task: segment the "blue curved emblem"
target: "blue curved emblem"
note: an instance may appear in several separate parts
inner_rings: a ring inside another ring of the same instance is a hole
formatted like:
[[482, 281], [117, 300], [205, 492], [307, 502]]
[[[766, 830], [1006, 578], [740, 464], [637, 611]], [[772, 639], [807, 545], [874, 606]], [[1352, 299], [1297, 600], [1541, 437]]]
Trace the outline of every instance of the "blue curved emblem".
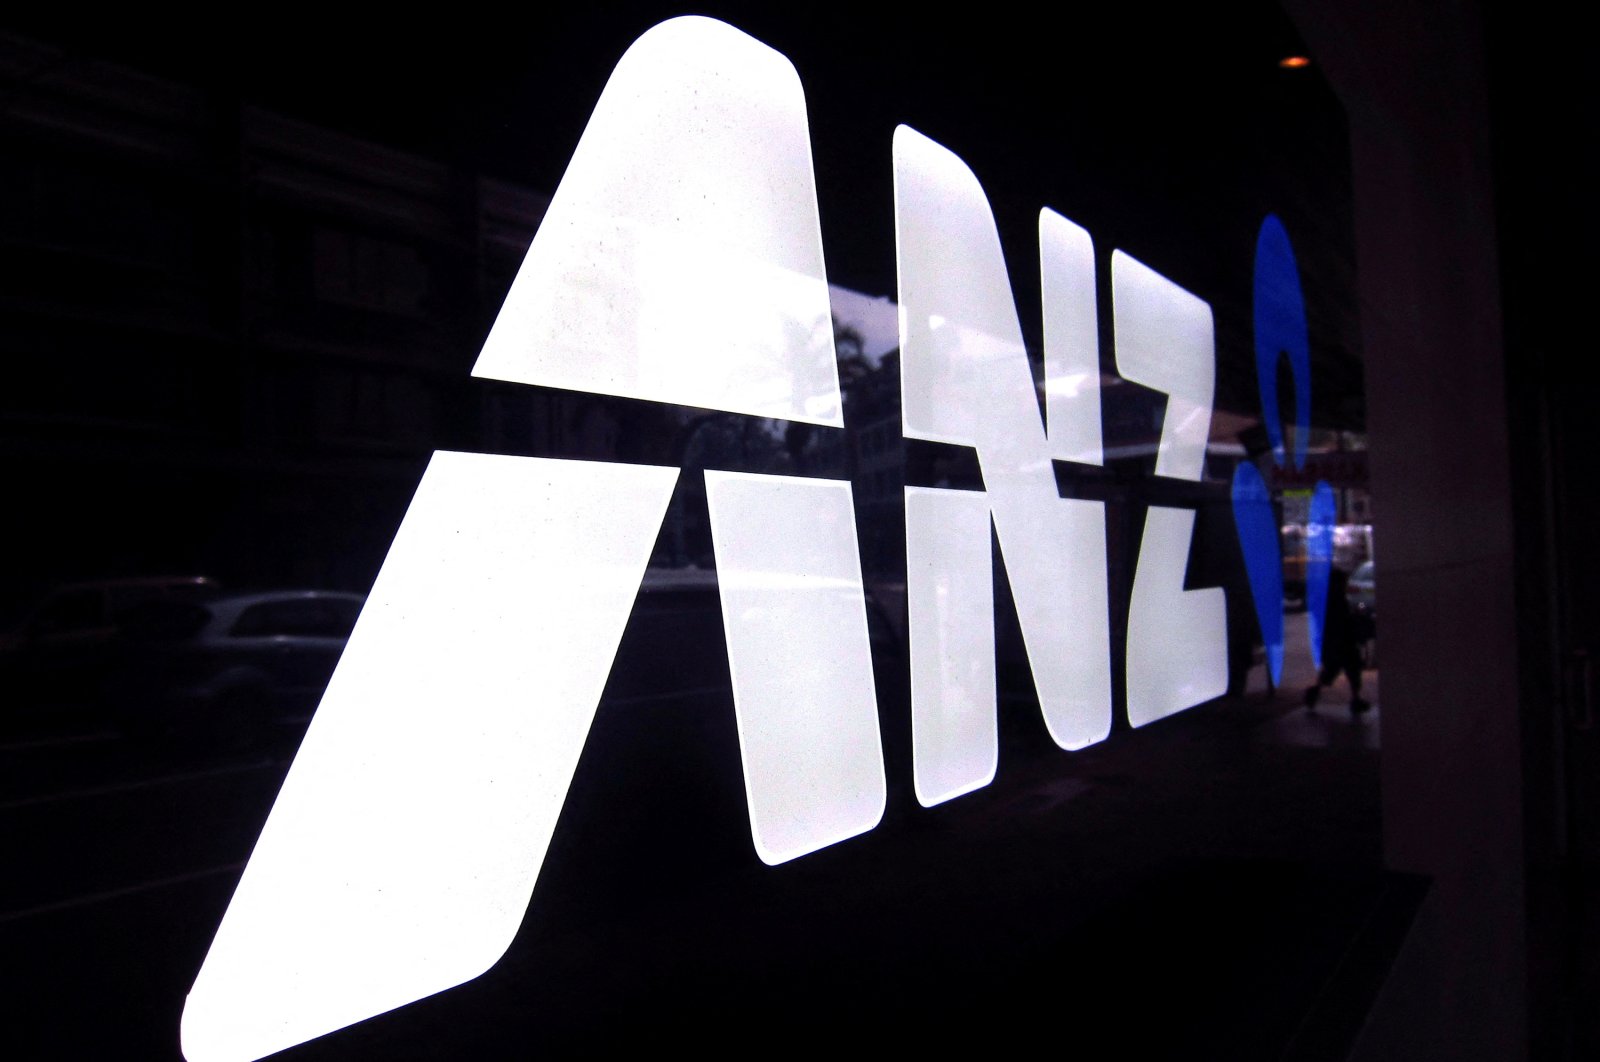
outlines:
[[[1304, 469], [1311, 418], [1311, 370], [1306, 312], [1297, 264], [1286, 230], [1277, 216], [1268, 214], [1261, 224], [1254, 261], [1253, 306], [1254, 340], [1260, 404], [1274, 464], [1283, 469], [1290, 461], [1278, 399], [1279, 366], [1286, 363], [1293, 378], [1294, 400], [1293, 467]], [[1273, 685], [1281, 683], [1284, 649], [1282, 546], [1269, 487], [1256, 465], [1245, 463], [1236, 468], [1232, 489], [1235, 521]], [[1306, 542], [1306, 598], [1312, 657], [1320, 668], [1337, 507], [1331, 486], [1319, 481], [1313, 491]]]

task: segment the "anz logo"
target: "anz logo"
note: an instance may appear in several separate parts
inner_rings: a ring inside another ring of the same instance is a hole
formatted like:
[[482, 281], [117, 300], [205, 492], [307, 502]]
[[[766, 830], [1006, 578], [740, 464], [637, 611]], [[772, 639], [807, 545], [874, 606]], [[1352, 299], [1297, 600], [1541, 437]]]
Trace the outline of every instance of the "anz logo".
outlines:
[[[681, 469], [439, 451], [430, 462], [186, 1002], [181, 1043], [190, 1062], [248, 1062], [471, 980], [499, 961], [522, 920]], [[785, 56], [717, 20], [683, 17], [652, 28], [625, 53], [608, 82], [472, 372], [486, 378], [843, 427], [834, 347], [808, 338], [830, 319], [805, 95]], [[992, 526], [1008, 573], [1044, 719], [1057, 745], [1074, 750], [1104, 740], [1113, 722], [1104, 502], [1059, 497], [1052, 462], [1103, 463], [1095, 263], [1090, 235], [1048, 208], [1039, 217], [1046, 401], [1043, 423], [991, 207], [973, 172], [949, 149], [903, 126], [892, 142], [904, 436], [975, 448], [985, 490], [905, 489], [914, 789], [927, 807], [990, 784], [997, 764]], [[886, 785], [851, 487], [847, 481], [709, 471], [704, 473], [753, 845], [774, 866], [875, 828], [885, 810]], [[1183, 588], [1195, 512], [1151, 506], [1135, 568], [1127, 636], [1127, 716], [1136, 728], [1222, 694], [1228, 682], [1224, 590]], [[1155, 473], [1178, 481], [1201, 479], [1216, 375], [1212, 315], [1207, 304], [1119, 250], [1110, 260], [1117, 372], [1168, 396]], [[1235, 489], [1245, 524], [1262, 516], [1248, 483]]]

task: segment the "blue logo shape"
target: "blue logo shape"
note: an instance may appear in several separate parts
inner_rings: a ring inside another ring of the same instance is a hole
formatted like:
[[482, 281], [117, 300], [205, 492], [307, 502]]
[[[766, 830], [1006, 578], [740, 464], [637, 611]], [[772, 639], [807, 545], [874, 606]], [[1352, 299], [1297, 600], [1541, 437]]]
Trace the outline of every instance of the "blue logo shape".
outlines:
[[1235, 470], [1232, 488], [1232, 501], [1237, 531], [1244, 556], [1256, 613], [1261, 627], [1269, 671], [1274, 685], [1279, 683], [1284, 659], [1283, 584], [1278, 524], [1267, 486], [1256, 466], [1242, 462]]
[[1311, 393], [1310, 356], [1306, 318], [1297, 264], [1286, 231], [1277, 216], [1269, 214], [1264, 220], [1258, 237], [1254, 267], [1253, 304], [1254, 337], [1259, 394], [1264, 422], [1277, 466], [1284, 467], [1286, 459], [1278, 392], [1279, 359], [1286, 355], [1294, 382], [1295, 409], [1294, 468], [1303, 469], [1310, 425]]
[[[1292, 465], [1304, 469], [1311, 421], [1311, 372], [1307, 322], [1298, 268], [1286, 229], [1276, 216], [1269, 213], [1261, 223], [1254, 263], [1253, 304], [1254, 339], [1260, 403], [1275, 466], [1283, 469], [1292, 458], [1286, 449], [1282, 417], [1278, 404], [1279, 365], [1286, 361], [1293, 378], [1295, 407]], [[1236, 470], [1232, 487], [1235, 521], [1273, 685], [1281, 683], [1284, 648], [1282, 545], [1270, 492], [1260, 472], [1253, 464], [1241, 464]], [[1331, 486], [1318, 481], [1312, 495], [1306, 544], [1306, 597], [1313, 659], [1320, 669], [1337, 506]]]

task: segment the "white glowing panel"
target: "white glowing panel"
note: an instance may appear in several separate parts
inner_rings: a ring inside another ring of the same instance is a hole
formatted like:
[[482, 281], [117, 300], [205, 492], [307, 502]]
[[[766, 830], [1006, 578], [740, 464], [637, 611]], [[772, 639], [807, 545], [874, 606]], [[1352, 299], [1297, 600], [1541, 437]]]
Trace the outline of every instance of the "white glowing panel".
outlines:
[[768, 864], [778, 864], [872, 829], [883, 815], [886, 787], [851, 489], [848, 482], [708, 471], [705, 480], [753, 839], [759, 857]]
[[1155, 469], [1157, 475], [1197, 481], [1201, 478], [1214, 398], [1215, 368], [1213, 319], [1209, 305], [1122, 251], [1112, 252], [1112, 287], [1116, 366], [1122, 377], [1169, 395]]
[[907, 603], [910, 633], [913, 769], [915, 793], [922, 806], [932, 806], [989, 784], [994, 778], [998, 760], [992, 555], [988, 498], [977, 492], [906, 487]]
[[1098, 323], [1094, 250], [1089, 232], [1053, 211], [1045, 208], [1040, 214], [1039, 228], [1046, 408], [1050, 454], [1057, 459], [1095, 465], [1103, 464]]
[[1148, 510], [1131, 599], [1126, 655], [1127, 707], [1130, 725], [1138, 727], [1222, 695], [1227, 687], [1227, 662], [1225, 593], [1221, 588], [1183, 589], [1195, 513], [1191, 510], [1151, 506]]
[[[993, 215], [981, 185], [962, 160], [930, 139], [902, 125], [894, 136], [895, 211], [901, 321], [902, 412], [905, 436], [975, 446], [1046, 723], [1056, 744], [1072, 750], [1101, 740], [1109, 733], [1111, 717], [1109, 621], [1104, 513], [1102, 503], [1060, 498]], [[1068, 415], [1078, 417], [1084, 411], [1073, 404]]]
[[[1183, 590], [1195, 516], [1192, 511], [1151, 506], [1148, 511], [1131, 597], [1126, 654], [1127, 707], [1130, 725], [1138, 727], [1223, 694], [1227, 685], [1226, 612], [1224, 591], [1219, 588]], [[1215, 361], [1212, 316], [1207, 303], [1119, 250], [1111, 256], [1117, 371], [1129, 380], [1168, 394], [1156, 463], [1156, 474], [1198, 482], [1202, 476], [1214, 395]]]
[[798, 75], [786, 57], [723, 22], [685, 16], [660, 24], [642, 35], [622, 57], [606, 86], [473, 370], [476, 376], [839, 426], [842, 416], [805, 102]]
[[182, 1049], [190, 1062], [246, 1062], [473, 979], [500, 959], [523, 916], [675, 481], [677, 469], [440, 452], [427, 469], [191, 991], [182, 1019]]
[[975, 394], [985, 390], [983, 374], [992, 367], [1028, 366], [996, 229], [986, 196], [970, 168], [948, 149], [903, 124], [895, 129], [893, 143], [896, 249], [899, 280], [903, 432], [905, 437], [968, 446], [975, 445], [976, 412], [970, 407]]

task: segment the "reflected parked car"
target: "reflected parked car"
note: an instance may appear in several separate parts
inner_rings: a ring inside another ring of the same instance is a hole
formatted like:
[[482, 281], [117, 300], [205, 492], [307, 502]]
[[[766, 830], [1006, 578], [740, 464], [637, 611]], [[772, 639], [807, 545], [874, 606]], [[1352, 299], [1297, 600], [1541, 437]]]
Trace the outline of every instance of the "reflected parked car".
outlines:
[[15, 629], [0, 638], [0, 684], [8, 709], [23, 711], [43, 707], [70, 710], [78, 714], [96, 714], [102, 682], [123, 635], [127, 614], [153, 602], [191, 603], [201, 601], [220, 592], [217, 583], [203, 576], [159, 576], [74, 583], [57, 587], [44, 596]]
[[297, 739], [318, 703], [364, 603], [363, 595], [319, 590], [292, 590], [218, 596], [205, 602], [151, 601], [126, 615], [122, 658], [109, 678], [107, 694], [123, 732], [145, 738], [179, 738], [230, 747], [254, 747], [280, 736]]
[[1305, 530], [1300, 525], [1288, 524], [1281, 529], [1281, 547], [1283, 578], [1283, 590], [1285, 610], [1295, 612], [1304, 611], [1307, 606], [1307, 580], [1308, 560]]
[[1353, 609], [1372, 611], [1375, 606], [1375, 568], [1373, 562], [1369, 560], [1359, 565], [1350, 576], [1347, 585], [1347, 597]]
[[1376, 623], [1375, 566], [1371, 560], [1361, 563], [1350, 576], [1346, 588], [1346, 598], [1350, 606], [1355, 638], [1360, 646], [1364, 668], [1376, 667], [1375, 643]]

